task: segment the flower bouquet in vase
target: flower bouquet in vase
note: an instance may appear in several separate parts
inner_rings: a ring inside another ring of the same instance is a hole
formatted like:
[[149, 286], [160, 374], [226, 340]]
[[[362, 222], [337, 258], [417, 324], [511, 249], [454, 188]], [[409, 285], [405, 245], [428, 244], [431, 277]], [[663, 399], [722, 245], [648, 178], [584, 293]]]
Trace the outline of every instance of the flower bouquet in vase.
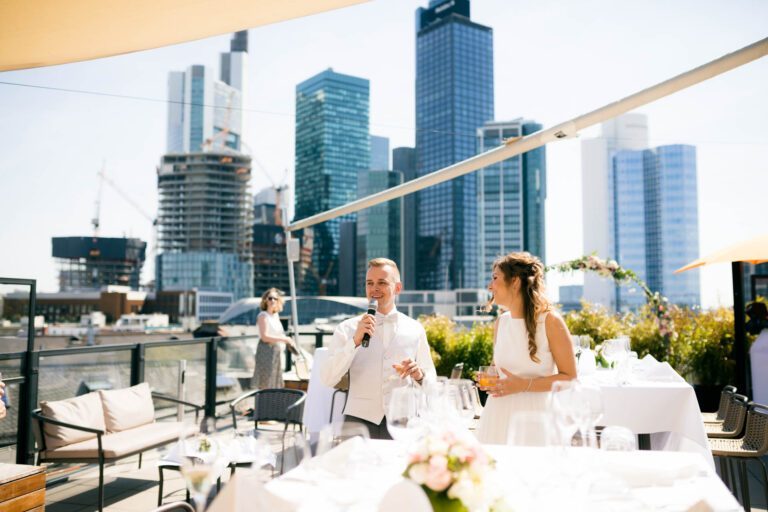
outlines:
[[429, 434], [421, 439], [409, 454], [408, 465], [402, 475], [420, 485], [425, 492], [435, 512], [501, 512], [509, 509], [503, 498], [503, 494], [495, 479], [495, 462], [471, 434], [463, 434], [448, 430]]

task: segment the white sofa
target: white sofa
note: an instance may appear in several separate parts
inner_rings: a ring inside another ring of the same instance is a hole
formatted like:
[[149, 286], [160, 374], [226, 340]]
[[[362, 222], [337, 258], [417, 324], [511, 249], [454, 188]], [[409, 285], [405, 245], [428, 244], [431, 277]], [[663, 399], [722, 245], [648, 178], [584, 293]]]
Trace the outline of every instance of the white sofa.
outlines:
[[167, 400], [195, 408], [196, 418], [201, 406], [152, 392], [146, 382], [126, 389], [99, 391], [66, 400], [40, 402], [40, 408], [33, 412], [33, 429], [37, 446], [37, 463], [50, 462], [82, 462], [99, 464], [99, 511], [103, 509], [104, 494], [103, 483], [103, 465], [138, 453], [140, 468], [142, 452], [177, 440], [184, 425], [179, 422], [155, 422], [154, 399]]

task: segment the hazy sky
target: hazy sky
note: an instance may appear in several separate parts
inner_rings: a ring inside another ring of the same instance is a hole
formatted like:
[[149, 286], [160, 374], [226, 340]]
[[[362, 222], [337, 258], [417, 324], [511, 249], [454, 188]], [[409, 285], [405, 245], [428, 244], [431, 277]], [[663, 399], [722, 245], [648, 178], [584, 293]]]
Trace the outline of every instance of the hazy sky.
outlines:
[[[38, 290], [56, 291], [56, 269], [51, 256], [51, 236], [89, 236], [98, 186], [97, 172], [105, 160], [107, 175], [151, 217], [157, 212], [156, 167], [166, 147], [166, 73], [198, 63], [218, 67], [218, 54], [229, 49], [229, 35], [186, 44], [95, 61], [0, 74], [0, 82], [89, 91], [103, 94], [86, 94], [0, 84], [0, 276], [38, 279]], [[473, 0], [471, 19], [494, 28], [495, 108], [497, 121], [525, 117], [551, 126], [618, 99], [768, 36], [768, 1], [593, 1]], [[291, 187], [294, 162], [294, 95], [296, 84], [328, 67], [371, 80], [371, 133], [390, 138], [390, 148], [414, 144], [415, 9], [428, 1], [380, 0], [358, 6], [251, 30], [245, 142], [273, 180], [282, 181], [286, 168]], [[700, 248], [703, 255], [723, 245], [765, 232], [765, 209], [768, 178], [768, 58], [762, 59], [638, 110], [648, 115], [651, 145], [687, 143], [698, 147]], [[581, 193], [580, 142], [578, 138], [548, 145], [547, 257], [549, 264], [577, 257], [582, 251]], [[111, 188], [104, 186], [101, 210], [101, 236], [136, 236], [152, 241], [151, 223]], [[705, 306], [731, 302], [730, 266], [722, 264], [702, 270], [702, 298]], [[254, 161], [253, 192], [270, 184]], [[549, 286], [581, 281], [581, 277], [549, 276]], [[595, 136], [595, 129], [580, 136]]]

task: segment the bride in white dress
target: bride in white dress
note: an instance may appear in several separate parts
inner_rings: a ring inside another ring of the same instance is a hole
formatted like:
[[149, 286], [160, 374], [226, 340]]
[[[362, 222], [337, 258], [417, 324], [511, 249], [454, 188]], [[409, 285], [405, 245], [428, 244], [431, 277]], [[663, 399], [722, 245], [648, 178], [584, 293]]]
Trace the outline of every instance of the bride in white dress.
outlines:
[[568, 329], [561, 317], [553, 311], [544, 294], [544, 267], [539, 259], [526, 252], [517, 252], [501, 257], [494, 262], [492, 278], [488, 288], [492, 293], [492, 302], [507, 311], [499, 316], [494, 327], [494, 363], [499, 372], [499, 379], [496, 385], [490, 388], [483, 388], [489, 395], [479, 423], [477, 435], [481, 443], [506, 444], [510, 419], [516, 412], [543, 410], [547, 408], [547, 397], [553, 382], [559, 380], [568, 380], [576, 378], [576, 364]]

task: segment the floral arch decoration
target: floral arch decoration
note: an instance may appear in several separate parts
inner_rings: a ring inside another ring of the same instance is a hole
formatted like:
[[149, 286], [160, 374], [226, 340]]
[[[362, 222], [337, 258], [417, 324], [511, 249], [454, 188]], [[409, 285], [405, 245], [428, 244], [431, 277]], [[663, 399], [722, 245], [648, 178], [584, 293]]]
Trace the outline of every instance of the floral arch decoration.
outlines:
[[555, 270], [563, 273], [577, 271], [593, 272], [603, 277], [610, 278], [620, 285], [634, 282], [645, 294], [647, 303], [656, 319], [660, 335], [668, 342], [676, 336], [670, 312], [669, 300], [658, 292], [654, 292], [638, 277], [634, 271], [622, 267], [614, 260], [601, 259], [593, 253], [576, 259], [546, 267], [546, 271]]

